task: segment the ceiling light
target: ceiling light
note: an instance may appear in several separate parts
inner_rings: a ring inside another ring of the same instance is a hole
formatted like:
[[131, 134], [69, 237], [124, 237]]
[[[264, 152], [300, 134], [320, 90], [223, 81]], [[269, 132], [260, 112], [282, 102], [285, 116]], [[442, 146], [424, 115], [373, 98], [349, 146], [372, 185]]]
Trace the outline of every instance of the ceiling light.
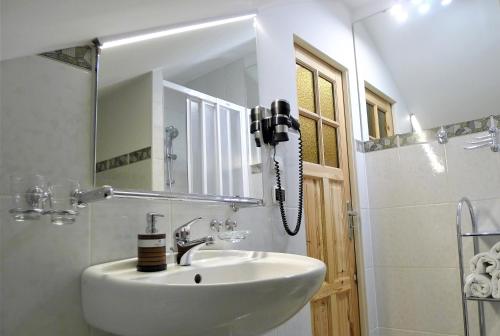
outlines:
[[209, 28], [226, 24], [238, 22], [255, 18], [257, 14], [246, 15], [210, 21], [185, 26], [175, 27], [171, 27], [155, 31], [151, 31], [141, 34], [124, 37], [112, 38], [100, 42], [102, 43], [101, 48], [104, 49], [124, 45], [148, 40], [163, 37], [169, 36], [186, 32]]
[[441, 0], [441, 4], [442, 6], [446, 6], [450, 5], [453, 1], [454, 0]]
[[418, 10], [420, 14], [425, 14], [430, 11], [431, 6], [429, 2], [427, 0], [419, 5]]
[[403, 22], [407, 20], [408, 18], [408, 13], [403, 6], [404, 5], [399, 4], [395, 4], [390, 10], [390, 14], [399, 22]]

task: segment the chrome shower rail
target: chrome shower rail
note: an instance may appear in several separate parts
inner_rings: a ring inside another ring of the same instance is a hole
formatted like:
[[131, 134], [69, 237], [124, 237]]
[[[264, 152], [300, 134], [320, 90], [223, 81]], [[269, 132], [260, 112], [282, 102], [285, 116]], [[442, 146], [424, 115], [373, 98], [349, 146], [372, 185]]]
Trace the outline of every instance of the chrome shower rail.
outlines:
[[121, 190], [115, 189], [111, 186], [103, 186], [103, 187], [88, 191], [76, 191], [75, 194], [78, 206], [84, 207], [89, 203], [114, 198], [142, 199], [159, 200], [192, 201], [214, 203], [228, 203], [234, 211], [241, 207], [254, 207], [263, 206], [264, 204], [262, 199], [251, 198], [235, 196], [224, 196], [197, 194], [189, 194], [162, 192], [144, 192], [132, 190]]

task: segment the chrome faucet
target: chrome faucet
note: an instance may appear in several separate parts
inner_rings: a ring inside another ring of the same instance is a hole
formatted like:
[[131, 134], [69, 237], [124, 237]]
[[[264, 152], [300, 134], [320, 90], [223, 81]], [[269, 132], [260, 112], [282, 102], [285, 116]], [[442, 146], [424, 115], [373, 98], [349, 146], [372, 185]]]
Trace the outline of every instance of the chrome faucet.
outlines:
[[208, 236], [198, 239], [194, 240], [190, 240], [191, 230], [190, 226], [201, 219], [203, 217], [197, 217], [182, 225], [174, 231], [173, 238], [173, 251], [177, 253], [177, 263], [181, 266], [187, 266], [191, 265], [193, 255], [197, 251], [204, 246], [210, 245], [214, 244], [214, 239], [212, 236]]

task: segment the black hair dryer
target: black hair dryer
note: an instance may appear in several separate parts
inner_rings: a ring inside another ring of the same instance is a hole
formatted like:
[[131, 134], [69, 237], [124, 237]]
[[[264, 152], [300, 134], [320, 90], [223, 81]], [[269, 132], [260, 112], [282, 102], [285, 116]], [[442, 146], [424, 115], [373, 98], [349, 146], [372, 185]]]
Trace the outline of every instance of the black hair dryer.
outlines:
[[[256, 146], [269, 145], [274, 148], [273, 159], [275, 166], [277, 191], [277, 200], [279, 204], [282, 220], [285, 230], [290, 236], [294, 236], [299, 232], [302, 219], [303, 191], [303, 169], [302, 146], [302, 141], [299, 121], [290, 115], [290, 104], [285, 100], [280, 99], [272, 102], [270, 109], [260, 106], [251, 109], [250, 116], [251, 121], [250, 126], [250, 133], [254, 135]], [[296, 225], [294, 230], [290, 229], [288, 224], [284, 207], [284, 193], [282, 193], [280, 170], [279, 163], [276, 159], [276, 146], [281, 142], [285, 142], [289, 140], [289, 130], [299, 134], [299, 193], [298, 216]]]
[[250, 131], [255, 137], [256, 146], [261, 147], [263, 143], [274, 146], [281, 142], [289, 141], [288, 131], [291, 130], [300, 134], [300, 126], [299, 121], [290, 115], [290, 104], [285, 100], [276, 100], [272, 102], [270, 109], [260, 106], [252, 108], [250, 114], [251, 122], [250, 127]]

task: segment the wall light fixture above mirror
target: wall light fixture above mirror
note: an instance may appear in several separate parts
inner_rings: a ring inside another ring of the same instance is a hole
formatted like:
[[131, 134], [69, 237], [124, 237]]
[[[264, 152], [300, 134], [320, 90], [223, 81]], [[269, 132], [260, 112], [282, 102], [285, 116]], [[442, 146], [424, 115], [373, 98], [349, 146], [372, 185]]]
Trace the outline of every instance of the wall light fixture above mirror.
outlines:
[[168, 27], [99, 39], [100, 49], [97, 96], [96, 137], [96, 165], [95, 176], [96, 186], [111, 185], [115, 188], [183, 194], [233, 196], [262, 199], [262, 178], [260, 149], [256, 148], [248, 133], [249, 109], [259, 104], [256, 48], [255, 13], [238, 16], [221, 18], [174, 27]]

